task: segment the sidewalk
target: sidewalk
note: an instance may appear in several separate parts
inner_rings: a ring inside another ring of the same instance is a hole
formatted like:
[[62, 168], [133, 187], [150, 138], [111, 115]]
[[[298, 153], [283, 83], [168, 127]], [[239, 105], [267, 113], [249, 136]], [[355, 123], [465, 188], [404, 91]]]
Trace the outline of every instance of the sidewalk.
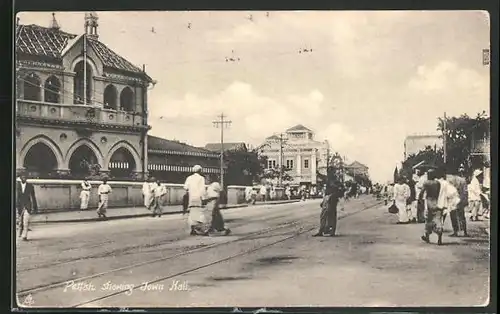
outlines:
[[[84, 211], [79, 210], [60, 212], [44, 213], [33, 215], [30, 222], [36, 224], [45, 223], [80, 222], [97, 221], [103, 219], [97, 217], [96, 210], [94, 208]], [[122, 208], [108, 208], [107, 213], [107, 220], [121, 219], [150, 216], [152, 212], [143, 207], [126, 207]], [[265, 205], [271, 205], [292, 203], [299, 202], [299, 200], [284, 200], [280, 201], [258, 202], [254, 205], [243, 204], [231, 205], [222, 205], [220, 209], [227, 209]], [[163, 207], [163, 214], [165, 215], [182, 213], [182, 206], [178, 205], [171, 205]]]

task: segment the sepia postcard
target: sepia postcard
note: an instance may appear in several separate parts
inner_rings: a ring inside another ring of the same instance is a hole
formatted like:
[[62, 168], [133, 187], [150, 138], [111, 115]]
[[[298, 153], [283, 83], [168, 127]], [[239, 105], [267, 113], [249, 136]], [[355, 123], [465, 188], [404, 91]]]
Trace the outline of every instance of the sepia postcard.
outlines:
[[223, 307], [233, 312], [256, 307], [267, 313], [289, 307], [487, 307], [490, 301], [490, 240], [491, 168], [490, 61], [490, 15], [484, 11], [137, 11], [19, 12], [15, 18], [15, 198], [13, 208], [14, 293], [18, 308], [170, 308]]

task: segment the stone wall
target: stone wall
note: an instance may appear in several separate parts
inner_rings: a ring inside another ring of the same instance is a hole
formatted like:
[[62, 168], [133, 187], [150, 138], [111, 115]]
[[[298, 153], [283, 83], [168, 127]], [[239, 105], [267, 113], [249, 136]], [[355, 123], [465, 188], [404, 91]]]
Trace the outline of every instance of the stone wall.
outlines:
[[[27, 180], [34, 185], [38, 206], [40, 212], [49, 211], [59, 211], [77, 209], [80, 207], [80, 203], [81, 181], [75, 180], [52, 180], [33, 179]], [[110, 194], [109, 207], [139, 207], [143, 206], [142, 185], [144, 184], [140, 182], [130, 182], [108, 181], [108, 183], [114, 191]], [[167, 205], [182, 205], [182, 199], [185, 192], [182, 184], [168, 184], [164, 184], [167, 188]], [[245, 186], [228, 186], [228, 204], [232, 205], [245, 203]], [[92, 186], [89, 208], [96, 208], [98, 203], [97, 186], [103, 182], [97, 181], [89, 181]], [[283, 189], [277, 188], [277, 195], [276, 199], [283, 199], [284, 192]]]

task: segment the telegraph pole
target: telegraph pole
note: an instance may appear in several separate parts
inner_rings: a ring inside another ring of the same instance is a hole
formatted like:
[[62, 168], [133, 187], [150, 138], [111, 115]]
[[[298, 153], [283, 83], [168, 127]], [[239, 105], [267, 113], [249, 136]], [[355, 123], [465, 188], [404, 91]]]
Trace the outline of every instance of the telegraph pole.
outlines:
[[213, 121], [214, 126], [218, 128], [220, 125], [221, 133], [221, 137], [220, 141], [221, 141], [220, 162], [220, 180], [221, 188], [225, 189], [224, 188], [224, 127], [229, 127], [229, 125], [233, 122], [229, 120], [225, 120], [226, 116], [222, 113], [217, 117], [220, 119]]
[[446, 133], [447, 127], [446, 118], [447, 120], [446, 113], [447, 112], [444, 112], [443, 127], [443, 157], [444, 163], [446, 166], [447, 158], [447, 137]]

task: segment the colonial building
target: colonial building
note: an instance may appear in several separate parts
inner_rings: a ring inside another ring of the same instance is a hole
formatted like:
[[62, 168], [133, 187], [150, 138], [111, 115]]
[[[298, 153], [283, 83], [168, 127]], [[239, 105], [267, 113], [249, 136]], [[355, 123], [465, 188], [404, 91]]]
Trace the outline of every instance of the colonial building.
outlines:
[[405, 159], [412, 154], [416, 154], [422, 150], [429, 146], [433, 148], [439, 149], [443, 147], [443, 141], [441, 136], [437, 135], [411, 135], [407, 136], [404, 142], [404, 159]]
[[16, 48], [16, 166], [18, 170], [24, 169], [36, 176], [43, 177], [59, 176], [83, 177], [91, 167], [114, 178], [140, 178], [146, 174], [148, 162], [147, 147], [147, 132], [150, 128], [147, 123], [147, 90], [154, 82], [144, 71], [116, 53], [99, 40], [98, 29], [98, 16], [94, 13], [87, 13], [82, 23], [86, 32], [77, 36], [61, 30], [54, 15], [50, 27], [17, 24], [15, 42]]
[[171, 183], [184, 183], [186, 178], [192, 173], [192, 167], [199, 164], [203, 169], [203, 175], [220, 174], [220, 163], [219, 154], [210, 151], [206, 149], [195, 147], [182, 143], [148, 135], [148, 169], [150, 175], [163, 181]]
[[327, 167], [330, 151], [329, 144], [326, 140], [322, 142], [314, 140], [314, 132], [301, 124], [288, 129], [282, 136], [274, 135], [266, 138], [263, 144], [259, 148], [263, 156], [267, 156], [268, 168], [280, 168], [280, 164], [288, 168], [287, 172], [293, 179], [290, 185], [304, 185], [309, 186], [318, 184], [318, 171]]

